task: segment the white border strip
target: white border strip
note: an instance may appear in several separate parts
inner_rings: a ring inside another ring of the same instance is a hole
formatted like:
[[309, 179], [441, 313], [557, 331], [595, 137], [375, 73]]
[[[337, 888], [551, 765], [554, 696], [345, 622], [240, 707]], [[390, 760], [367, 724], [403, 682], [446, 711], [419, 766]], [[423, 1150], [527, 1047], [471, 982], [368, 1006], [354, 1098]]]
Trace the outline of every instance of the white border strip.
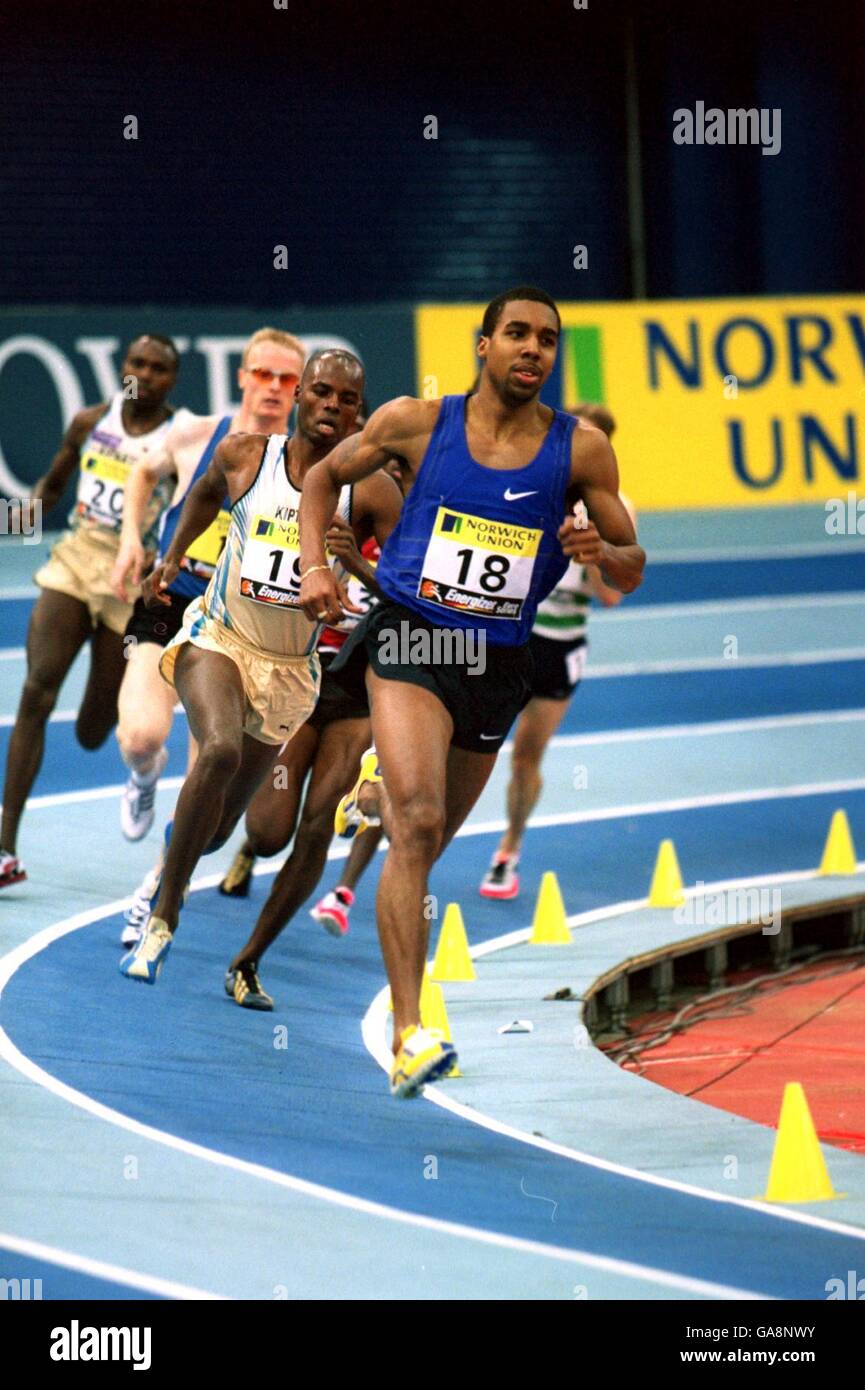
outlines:
[[[481, 1127], [576, 1162], [638, 1181], [715, 1202], [737, 1206], [782, 1220], [827, 1230], [865, 1241], [865, 1229], [771, 1204], [721, 1193], [677, 1180], [655, 1175], [554, 1142], [504, 1123], [454, 1099], [440, 1085], [424, 1087], [423, 1098]], [[388, 1073], [394, 1058], [386, 1039], [390, 990], [386, 985], [373, 999], [362, 1022], [361, 1030], [364, 1043], [374, 1060]], [[686, 897], [696, 897], [745, 885], [752, 887], [771, 884], [800, 882], [817, 877], [816, 870], [754, 876], [701, 884], [700, 888], [686, 889]], [[647, 908], [647, 900], [627, 900], [599, 909], [568, 916], [568, 925], [576, 927]], [[471, 957], [477, 958], [526, 942], [532, 933], [528, 926], [470, 949]], [[865, 870], [864, 861], [857, 864], [857, 873]]]
[[[352, 1211], [478, 1243], [624, 1276], [714, 1299], [747, 1300], [764, 1299], [766, 1295], [580, 1250], [568, 1249], [406, 1211], [340, 1191], [197, 1144], [135, 1120], [62, 1083], [19, 1051], [4, 1029], [0, 1028], [0, 1057], [29, 1080], [97, 1118], [140, 1137], [201, 1160]], [[125, 899], [82, 912], [44, 929], [0, 959], [0, 993], [21, 965], [60, 938], [119, 912], [129, 900]], [[191, 885], [191, 892], [211, 885], [217, 876], [212, 875]]]
[[223, 1300], [225, 1296], [136, 1271], [0, 1231], [0, 1255], [5, 1250], [57, 1265], [61, 1267], [172, 1299], [197, 1300]]

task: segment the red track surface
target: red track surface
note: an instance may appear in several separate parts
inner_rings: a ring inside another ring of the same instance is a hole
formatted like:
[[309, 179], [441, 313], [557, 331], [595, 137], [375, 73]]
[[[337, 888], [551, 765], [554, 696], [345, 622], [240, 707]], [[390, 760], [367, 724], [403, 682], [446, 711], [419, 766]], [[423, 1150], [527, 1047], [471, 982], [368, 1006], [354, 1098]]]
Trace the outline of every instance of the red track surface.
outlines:
[[[839, 965], [836, 961], [808, 969], [807, 979], [735, 1007], [742, 1010], [739, 1017], [717, 1017], [698, 1023], [664, 1044], [643, 1053], [638, 1060], [624, 1064], [662, 1086], [761, 1123], [777, 1126], [784, 1086], [789, 1080], [802, 1082], [820, 1139], [840, 1147], [865, 1154], [865, 967], [839, 974], [828, 974]], [[727, 1000], [716, 1007], [734, 1008]], [[639, 1024], [641, 1031], [649, 1022], [644, 1017]]]

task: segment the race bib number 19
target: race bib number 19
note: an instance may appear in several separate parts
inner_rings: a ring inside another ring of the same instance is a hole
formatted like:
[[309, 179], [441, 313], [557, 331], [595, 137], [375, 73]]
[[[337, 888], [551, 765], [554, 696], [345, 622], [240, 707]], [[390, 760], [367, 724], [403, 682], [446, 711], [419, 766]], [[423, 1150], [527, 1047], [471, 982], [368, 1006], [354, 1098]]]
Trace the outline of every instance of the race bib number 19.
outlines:
[[461, 513], [440, 505], [424, 559], [417, 596], [445, 608], [489, 618], [519, 619], [529, 590], [543, 531]]
[[240, 591], [241, 595], [254, 601], [285, 607], [299, 607], [300, 573], [299, 546], [299, 528], [296, 520], [284, 521], [265, 516], [256, 516], [250, 529], [241, 558]]
[[125, 487], [131, 466], [117, 458], [97, 453], [89, 453], [82, 459], [79, 481], [76, 508], [78, 515], [116, 529], [121, 527]]

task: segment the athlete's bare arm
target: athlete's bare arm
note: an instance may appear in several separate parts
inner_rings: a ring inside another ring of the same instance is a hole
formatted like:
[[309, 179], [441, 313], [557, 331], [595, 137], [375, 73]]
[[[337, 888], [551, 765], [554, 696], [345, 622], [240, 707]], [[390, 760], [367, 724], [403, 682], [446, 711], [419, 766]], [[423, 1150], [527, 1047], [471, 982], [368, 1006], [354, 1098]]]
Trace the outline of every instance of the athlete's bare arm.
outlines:
[[[177, 480], [172, 502], [183, 493], [194, 470], [196, 449], [204, 447], [215, 427], [218, 417], [183, 416], [169, 430], [161, 447], [134, 464], [127, 481], [124, 496], [120, 546], [111, 577], [111, 585], [116, 596], [126, 603], [131, 600], [125, 589], [127, 578], [136, 588], [141, 582], [143, 569], [147, 558], [141, 538], [148, 503], [158, 482], [172, 476]], [[179, 453], [185, 461], [181, 465]]]
[[571, 477], [567, 497], [569, 507], [579, 500], [584, 501], [590, 524], [580, 529], [574, 516], [568, 516], [557, 533], [565, 554], [583, 564], [598, 566], [606, 584], [624, 594], [632, 591], [641, 583], [646, 554], [637, 543], [633, 523], [619, 496], [618, 466], [612, 447], [603, 432], [592, 427], [582, 426], [574, 430], [572, 440]]
[[72, 419], [65, 433], [59, 449], [52, 460], [47, 471], [38, 481], [32, 493], [32, 500], [41, 502], [44, 514], [50, 512], [61, 498], [67, 483], [79, 464], [81, 448], [94, 425], [105, 413], [108, 404], [103, 403], [80, 411]]
[[380, 597], [384, 596], [377, 582], [374, 568], [364, 558], [359, 549], [373, 536], [381, 549], [397, 523], [403, 500], [399, 487], [388, 474], [381, 472], [372, 475], [355, 486], [352, 501], [352, 525], [347, 525], [338, 515], [334, 517], [326, 535], [327, 549], [339, 558], [347, 570], [362, 581], [365, 587]]
[[174, 536], [163, 561], [144, 582], [143, 593], [146, 603], [151, 604], [156, 601], [168, 606], [171, 600], [165, 591], [177, 576], [181, 559], [191, 545], [215, 519], [227, 494], [233, 503], [247, 491], [256, 477], [268, 437], [258, 434], [235, 434], [222, 441], [215, 451], [207, 471], [190, 490], [185, 500]]
[[326, 564], [324, 536], [337, 504], [340, 488], [347, 483], [358, 483], [372, 475], [394, 456], [405, 460], [404, 466], [413, 479], [420, 465], [440, 408], [440, 402], [401, 397], [384, 405], [372, 414], [363, 431], [344, 440], [308, 472], [304, 481], [300, 510], [300, 533], [301, 603], [307, 617], [337, 621], [346, 604], [346, 594]]

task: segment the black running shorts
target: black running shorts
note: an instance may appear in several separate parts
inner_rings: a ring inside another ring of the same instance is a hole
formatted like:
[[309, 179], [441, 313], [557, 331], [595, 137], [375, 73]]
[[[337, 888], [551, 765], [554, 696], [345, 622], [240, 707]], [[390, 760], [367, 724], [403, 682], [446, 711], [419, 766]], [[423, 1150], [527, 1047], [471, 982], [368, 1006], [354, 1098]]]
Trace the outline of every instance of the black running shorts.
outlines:
[[314, 710], [305, 723], [320, 734], [327, 725], [338, 721], [359, 718], [369, 719], [370, 713], [365, 687], [362, 687], [360, 697], [347, 691], [331, 677], [329, 668], [339, 652], [319, 652], [322, 671], [320, 693]]
[[159, 605], [153, 608], [148, 608], [143, 599], [139, 597], [134, 606], [124, 634], [124, 639], [133, 638], [139, 643], [154, 643], [164, 648], [174, 637], [182, 626], [184, 612], [193, 600], [185, 596], [169, 594], [170, 606]]
[[495, 753], [502, 745], [514, 721], [531, 696], [533, 665], [529, 643], [517, 647], [476, 643], [461, 650], [453, 635], [461, 630], [436, 626], [410, 608], [390, 600], [382, 600], [359, 623], [331, 665], [329, 675], [358, 699], [363, 691], [367, 666], [383, 679], [413, 684], [430, 691], [445, 705], [454, 723], [451, 745], [470, 751]]
[[566, 700], [570, 698], [582, 678], [587, 643], [584, 637], [573, 641], [565, 641], [552, 639], [533, 633], [529, 643], [534, 663], [534, 674], [532, 686], [532, 697], [556, 700]]

